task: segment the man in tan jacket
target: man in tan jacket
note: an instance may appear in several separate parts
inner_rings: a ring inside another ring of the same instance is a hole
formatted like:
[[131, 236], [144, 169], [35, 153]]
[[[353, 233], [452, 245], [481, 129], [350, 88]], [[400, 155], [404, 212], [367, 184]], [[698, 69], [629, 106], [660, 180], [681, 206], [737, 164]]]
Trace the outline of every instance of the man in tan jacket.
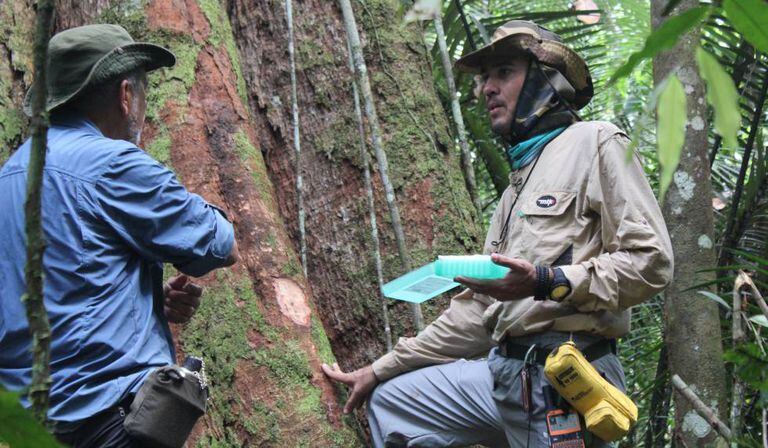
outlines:
[[[673, 273], [671, 244], [662, 216], [637, 156], [627, 162], [627, 135], [609, 122], [582, 122], [575, 111], [585, 106], [594, 94], [587, 64], [553, 33], [531, 22], [511, 21], [496, 30], [491, 44], [458, 60], [457, 69], [479, 74], [479, 89], [486, 101], [492, 130], [509, 145], [506, 154], [512, 167], [510, 182], [492, 218], [483, 250], [498, 264], [511, 268], [506, 277], [498, 280], [455, 279], [469, 288], [454, 297], [448, 310], [416, 337], [400, 339], [394, 349], [370, 365], [346, 374], [337, 367], [322, 366], [327, 375], [353, 389], [343, 411], [348, 412], [367, 400], [373, 445], [420, 447], [473, 445], [550, 447], [552, 443], [545, 417], [560, 401], [543, 374], [543, 362], [552, 348], [572, 339], [595, 367], [615, 386], [624, 389], [624, 375], [616, 353], [615, 339], [629, 333], [630, 307], [664, 290]], [[596, 437], [586, 446], [608, 446]]]

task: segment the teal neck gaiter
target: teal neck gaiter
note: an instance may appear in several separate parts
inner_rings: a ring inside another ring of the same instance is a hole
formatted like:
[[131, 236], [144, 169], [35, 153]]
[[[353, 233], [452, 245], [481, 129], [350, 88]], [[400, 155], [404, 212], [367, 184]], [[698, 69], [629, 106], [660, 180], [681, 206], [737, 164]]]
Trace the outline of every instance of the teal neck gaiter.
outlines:
[[512, 170], [518, 170], [530, 164], [539, 154], [546, 145], [565, 130], [568, 126], [563, 126], [541, 134], [536, 135], [528, 139], [518, 143], [510, 147], [506, 151]]

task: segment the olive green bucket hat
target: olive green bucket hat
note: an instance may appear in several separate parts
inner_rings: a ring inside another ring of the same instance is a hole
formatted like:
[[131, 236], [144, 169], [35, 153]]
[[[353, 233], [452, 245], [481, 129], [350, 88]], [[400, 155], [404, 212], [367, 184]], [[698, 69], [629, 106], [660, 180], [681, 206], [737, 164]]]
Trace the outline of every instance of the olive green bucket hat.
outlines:
[[490, 44], [464, 56], [456, 62], [456, 69], [471, 73], [480, 73], [483, 68], [483, 64], [491, 62], [496, 63], [513, 56], [523, 56], [532, 58], [547, 66], [554, 68], [562, 74], [575, 90], [575, 97], [573, 101], [573, 106], [580, 109], [589, 103], [594, 94], [591, 76], [586, 63], [577, 53], [565, 45], [558, 35], [530, 21], [514, 20], [506, 23], [497, 29], [492, 36]]
[[[141, 67], [148, 72], [163, 67], [174, 66], [176, 58], [170, 51], [158, 45], [134, 41], [127, 31], [120, 26], [111, 24], [95, 24], [68, 29], [57, 34], [50, 39], [48, 46], [47, 77], [47, 99], [46, 110], [50, 111], [65, 104], [75, 98], [89, 86], [98, 84]], [[32, 116], [31, 103], [33, 87], [27, 92], [24, 102], [24, 111], [28, 116]]]

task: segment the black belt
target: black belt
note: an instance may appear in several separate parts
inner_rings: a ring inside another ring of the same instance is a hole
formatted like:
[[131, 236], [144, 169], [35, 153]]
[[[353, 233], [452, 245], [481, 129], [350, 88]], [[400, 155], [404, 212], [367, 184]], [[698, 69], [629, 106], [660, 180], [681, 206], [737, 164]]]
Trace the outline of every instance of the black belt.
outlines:
[[[528, 362], [544, 366], [548, 355], [552, 352], [552, 348], [539, 347], [537, 346], [531, 350], [531, 346], [518, 344], [508, 341], [504, 341], [499, 344], [499, 352], [502, 356], [515, 359], [524, 360], [528, 353]], [[602, 339], [584, 348], [581, 352], [590, 363], [609, 354], [617, 354], [616, 339]]]
[[73, 437], [77, 437], [76, 433], [82, 428], [86, 427], [91, 429], [100, 427], [105, 422], [112, 418], [114, 414], [118, 413], [123, 417], [130, 412], [130, 407], [136, 394], [129, 394], [116, 404], [108, 408], [102, 410], [92, 416], [80, 421], [78, 425], [73, 429], [68, 429], [64, 431], [58, 430], [54, 427], [53, 432], [59, 441], [71, 446], [74, 442], [70, 441]]

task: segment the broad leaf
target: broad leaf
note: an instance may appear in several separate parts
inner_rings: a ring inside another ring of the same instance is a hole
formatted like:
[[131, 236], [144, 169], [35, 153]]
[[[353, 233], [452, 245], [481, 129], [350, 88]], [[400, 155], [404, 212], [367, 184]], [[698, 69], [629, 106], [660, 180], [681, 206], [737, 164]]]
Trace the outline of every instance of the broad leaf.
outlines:
[[661, 166], [660, 187], [660, 195], [662, 202], [666, 191], [671, 183], [675, 171], [678, 165], [685, 138], [685, 130], [687, 115], [687, 106], [685, 94], [683, 87], [676, 75], [672, 74], [665, 81], [659, 97], [657, 108], [657, 124], [658, 158]]
[[696, 52], [696, 58], [701, 77], [706, 83], [706, 97], [714, 112], [714, 127], [723, 138], [727, 146], [734, 148], [738, 147], [737, 136], [741, 123], [741, 115], [739, 107], [739, 98], [737, 90], [731, 78], [715, 57], [699, 46]]
[[723, 5], [726, 15], [736, 30], [740, 32], [744, 38], [761, 51], [768, 53], [768, 6], [764, 0], [725, 0]]
[[19, 402], [19, 398], [18, 394], [6, 391], [0, 389], [0, 446], [3, 446], [4, 443], [11, 447], [36, 447], [43, 448], [60, 446], [50, 434], [37, 422], [29, 411], [23, 408]]
[[639, 51], [632, 54], [627, 62], [623, 65], [614, 73], [609, 81], [609, 85], [614, 83], [617, 80], [630, 74], [635, 67], [644, 60], [652, 58], [660, 52], [672, 48], [681, 36], [706, 19], [710, 12], [709, 7], [697, 7], [686, 11], [679, 15], [670, 18], [663, 23], [647, 37], [644, 47]]
[[731, 305], [730, 305], [723, 299], [717, 295], [709, 291], [698, 291], [698, 293], [703, 295], [708, 298], [718, 303], [724, 307], [726, 309], [730, 311], [731, 309]]
[[764, 327], [768, 327], [768, 317], [767, 319], [765, 315], [757, 315], [750, 317], [750, 319], [749, 320], [756, 324], [757, 324]]

